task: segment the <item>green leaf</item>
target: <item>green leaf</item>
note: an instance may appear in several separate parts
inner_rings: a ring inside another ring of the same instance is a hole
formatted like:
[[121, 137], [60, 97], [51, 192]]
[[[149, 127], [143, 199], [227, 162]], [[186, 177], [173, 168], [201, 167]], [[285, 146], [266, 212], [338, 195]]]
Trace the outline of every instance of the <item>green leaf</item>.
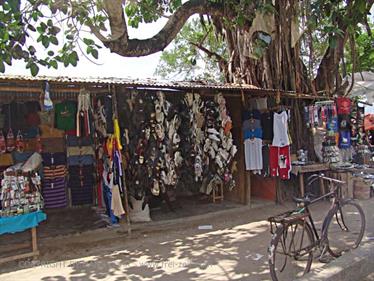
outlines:
[[1, 59], [0, 62], [0, 72], [3, 73], [5, 72], [5, 65], [3, 61]]
[[51, 60], [49, 64], [50, 64], [50, 66], [56, 69], [58, 68], [57, 61], [55, 60]]
[[30, 68], [32, 76], [36, 76], [37, 75], [39, 71], [39, 67], [36, 65], [38, 64], [32, 63], [30, 64]]
[[96, 59], [98, 59], [98, 51], [95, 49], [93, 49], [91, 53], [92, 53], [92, 56]]
[[8, 0], [8, 3], [10, 7], [12, 12], [15, 13], [15, 12], [19, 12], [19, 1], [17, 0]]
[[69, 63], [73, 65], [73, 66], [77, 66], [77, 62], [79, 59], [76, 51], [73, 51], [69, 56]]
[[51, 19], [48, 19], [47, 24], [48, 26], [52, 27], [53, 25], [53, 23]]
[[36, 30], [34, 26], [30, 24], [26, 27], [28, 27], [28, 29], [34, 32], [36, 32]]
[[59, 27], [55, 26], [51, 28], [51, 34], [55, 35], [59, 33], [61, 30]]
[[58, 45], [58, 41], [57, 37], [53, 36], [52, 35], [49, 39], [52, 44], [57, 45]]
[[36, 53], [36, 50], [34, 46], [29, 46], [28, 51], [29, 49], [30, 54], [33, 55]]
[[50, 43], [49, 38], [47, 36], [43, 36], [42, 39], [42, 44], [45, 48], [49, 48], [48, 47]]
[[83, 42], [87, 45], [90, 46], [88, 45], [93, 45], [94, 44], [94, 40], [86, 38], [83, 38]]
[[50, 50], [49, 52], [48, 50], [48, 54], [47, 52], [48, 56], [54, 56], [54, 52]]

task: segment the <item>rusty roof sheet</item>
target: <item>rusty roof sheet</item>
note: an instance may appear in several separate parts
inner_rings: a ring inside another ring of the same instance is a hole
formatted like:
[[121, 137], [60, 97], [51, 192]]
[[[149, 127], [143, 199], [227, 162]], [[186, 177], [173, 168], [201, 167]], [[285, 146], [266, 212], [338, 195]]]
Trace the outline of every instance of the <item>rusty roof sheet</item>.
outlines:
[[[238, 90], [242, 89], [247, 90], [267, 90], [252, 85], [244, 84], [231, 84], [215, 83], [204, 81], [167, 81], [152, 79], [134, 79], [126, 78], [104, 77], [91, 77], [83, 78], [85, 77], [49, 76], [36, 76], [36, 77], [20, 75], [0, 75], [0, 81], [28, 81], [33, 82], [40, 81], [44, 81], [60, 83], [76, 83], [99, 84], [105, 84], [122, 85], [135, 86], [165, 88], [192, 89], [211, 89], [234, 90]], [[269, 91], [275, 91], [274, 89]]]
[[194, 90], [192, 89], [200, 90], [207, 89], [233, 91], [241, 91], [255, 93], [259, 93], [274, 94], [279, 91], [283, 96], [311, 99], [320, 98], [325, 99], [323, 97], [297, 93], [293, 91], [288, 91], [273, 89], [260, 88], [253, 85], [246, 84], [220, 83], [214, 83], [206, 81], [167, 81], [152, 79], [138, 79], [126, 78], [104, 77], [78, 77], [56, 76], [38, 76], [34, 77], [25, 75], [12, 75], [0, 74], [0, 83], [4, 81], [4, 83], [17, 81], [24, 82], [28, 82], [32, 83], [46, 81], [54, 83], [69, 84], [94, 84], [98, 86], [113, 85], [122, 85], [131, 87], [157, 88], [183, 90]]

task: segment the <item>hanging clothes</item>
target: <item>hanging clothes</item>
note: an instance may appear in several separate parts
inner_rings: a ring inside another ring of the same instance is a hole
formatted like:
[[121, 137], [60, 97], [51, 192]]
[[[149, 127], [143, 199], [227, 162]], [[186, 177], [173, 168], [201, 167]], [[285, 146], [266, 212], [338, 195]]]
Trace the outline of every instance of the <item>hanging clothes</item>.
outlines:
[[76, 121], [76, 134], [78, 137], [83, 136], [89, 136], [91, 133], [91, 108], [92, 110], [91, 104], [90, 93], [84, 89], [81, 89], [79, 94], [78, 97], [78, 103]]
[[288, 115], [286, 111], [284, 111], [280, 113], [274, 112], [274, 120], [273, 127], [274, 135], [272, 144], [273, 146], [282, 147], [290, 145], [290, 141], [288, 133]]
[[263, 169], [262, 146], [262, 140], [258, 138], [255, 138], [251, 139], [247, 139], [244, 141], [245, 161], [246, 166], [246, 170], [251, 170], [255, 172], [253, 173], [256, 173], [260, 174], [262, 169]]
[[60, 103], [55, 105], [56, 127], [58, 129], [66, 131], [73, 130], [75, 129], [76, 123], [77, 106], [75, 102], [71, 101], [66, 101], [62, 103]]

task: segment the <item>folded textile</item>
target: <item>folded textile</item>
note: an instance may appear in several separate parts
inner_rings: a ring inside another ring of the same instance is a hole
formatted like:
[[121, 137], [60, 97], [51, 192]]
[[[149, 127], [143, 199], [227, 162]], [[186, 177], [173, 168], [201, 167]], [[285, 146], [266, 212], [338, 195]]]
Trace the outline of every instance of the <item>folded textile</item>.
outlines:
[[67, 158], [67, 162], [69, 166], [76, 165], [93, 165], [94, 161], [94, 157], [91, 155], [84, 155], [80, 156], [71, 156]]
[[65, 140], [62, 138], [42, 138], [41, 141], [42, 147], [42, 151], [45, 152], [55, 153], [56, 152], [64, 152], [65, 150]]
[[93, 144], [93, 141], [92, 137], [80, 137], [68, 135], [67, 138], [67, 146], [89, 146]]
[[[13, 158], [11, 153], [5, 153], [0, 155], [0, 166], [10, 166], [14, 164], [14, 162], [16, 163], [20, 163], [12, 160], [14, 160], [14, 158]], [[27, 158], [24, 160], [25, 161]], [[23, 162], [22, 160], [21, 162]]]
[[66, 160], [66, 156], [64, 152], [59, 152], [55, 153], [42, 153], [43, 163], [45, 166], [60, 165], [66, 165], [67, 161]]
[[95, 152], [92, 146], [84, 146], [78, 147], [80, 146], [68, 146], [67, 149], [67, 155], [68, 157], [72, 156], [89, 155], [95, 156]]
[[76, 165], [70, 165], [68, 169], [70, 174], [75, 174], [86, 173], [88, 172], [93, 173], [94, 170], [94, 166], [92, 165], [82, 165], [84, 166]]
[[65, 136], [65, 134], [63, 130], [61, 130], [51, 127], [53, 126], [45, 125], [41, 125], [39, 126], [40, 132], [40, 136], [42, 139], [45, 138], [64, 138]]

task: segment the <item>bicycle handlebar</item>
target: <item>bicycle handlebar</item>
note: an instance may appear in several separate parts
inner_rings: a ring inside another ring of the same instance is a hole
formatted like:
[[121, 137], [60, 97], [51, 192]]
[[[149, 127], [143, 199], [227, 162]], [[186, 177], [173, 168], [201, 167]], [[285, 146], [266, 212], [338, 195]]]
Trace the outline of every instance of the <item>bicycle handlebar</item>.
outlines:
[[307, 185], [310, 185], [311, 184], [316, 180], [320, 178], [321, 178], [330, 182], [333, 182], [339, 184], [346, 184], [344, 183], [346, 182], [342, 181], [332, 178], [324, 176], [324, 174], [314, 174], [309, 177], [308, 176], [308, 181]]

